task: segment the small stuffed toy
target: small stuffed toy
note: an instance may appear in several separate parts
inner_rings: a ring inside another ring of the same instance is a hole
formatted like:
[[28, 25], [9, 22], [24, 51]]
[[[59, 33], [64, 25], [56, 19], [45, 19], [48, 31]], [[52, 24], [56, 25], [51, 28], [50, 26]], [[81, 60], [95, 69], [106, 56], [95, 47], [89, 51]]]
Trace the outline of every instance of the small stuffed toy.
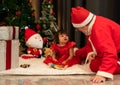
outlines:
[[[25, 36], [26, 46], [28, 47], [27, 54], [29, 55], [22, 55], [22, 58], [33, 58], [31, 57], [35, 58], [40, 58], [42, 56], [43, 50], [42, 52], [43, 44], [43, 40], [40, 34], [37, 33], [33, 30], [27, 27], [25, 27]], [[32, 55], [33, 56], [31, 56], [31, 55]]]
[[52, 56], [52, 52], [53, 53], [51, 49], [49, 48], [45, 48], [44, 51], [44, 57], [51, 56]]

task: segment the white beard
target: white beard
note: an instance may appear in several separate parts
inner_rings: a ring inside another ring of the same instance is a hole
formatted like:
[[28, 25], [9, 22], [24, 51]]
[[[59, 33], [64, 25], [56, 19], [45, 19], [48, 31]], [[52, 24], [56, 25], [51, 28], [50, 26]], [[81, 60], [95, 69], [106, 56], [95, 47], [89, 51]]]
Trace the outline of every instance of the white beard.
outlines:
[[[43, 41], [42, 37], [38, 34], [36, 34], [32, 36], [27, 40], [26, 44], [28, 47], [39, 48], [43, 48]], [[37, 35], [38, 38], [37, 39], [35, 38]]]

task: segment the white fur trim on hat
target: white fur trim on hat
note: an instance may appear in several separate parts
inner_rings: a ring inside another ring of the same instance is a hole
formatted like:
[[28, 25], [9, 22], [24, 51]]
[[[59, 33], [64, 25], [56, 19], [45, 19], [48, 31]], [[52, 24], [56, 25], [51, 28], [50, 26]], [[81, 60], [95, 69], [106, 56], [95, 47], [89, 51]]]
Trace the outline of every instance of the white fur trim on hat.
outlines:
[[78, 28], [79, 27], [83, 27], [89, 23], [93, 17], [94, 15], [91, 13], [89, 13], [88, 17], [81, 23], [78, 24], [72, 23], [74, 27]]

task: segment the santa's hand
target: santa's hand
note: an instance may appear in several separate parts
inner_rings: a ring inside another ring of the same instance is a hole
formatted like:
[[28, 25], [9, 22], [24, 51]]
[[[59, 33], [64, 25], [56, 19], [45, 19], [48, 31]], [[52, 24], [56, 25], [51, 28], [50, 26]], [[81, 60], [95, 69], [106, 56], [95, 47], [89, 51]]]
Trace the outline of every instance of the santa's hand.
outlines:
[[102, 76], [97, 75], [92, 77], [91, 78], [90, 80], [94, 83], [98, 83], [107, 81], [106, 80], [106, 78]]
[[86, 64], [90, 62], [95, 58], [96, 54], [95, 52], [89, 52], [87, 55], [87, 57], [85, 63]]

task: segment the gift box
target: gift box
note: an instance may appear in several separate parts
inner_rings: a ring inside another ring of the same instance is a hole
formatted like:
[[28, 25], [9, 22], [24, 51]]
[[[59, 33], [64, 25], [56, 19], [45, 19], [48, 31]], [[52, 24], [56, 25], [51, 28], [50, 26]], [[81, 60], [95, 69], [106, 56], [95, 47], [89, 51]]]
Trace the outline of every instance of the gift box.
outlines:
[[0, 40], [0, 71], [5, 70], [12, 69], [10, 68], [15, 68], [19, 66], [19, 40]]
[[15, 26], [0, 26], [0, 40], [7, 40], [18, 39], [19, 37], [19, 27]]

